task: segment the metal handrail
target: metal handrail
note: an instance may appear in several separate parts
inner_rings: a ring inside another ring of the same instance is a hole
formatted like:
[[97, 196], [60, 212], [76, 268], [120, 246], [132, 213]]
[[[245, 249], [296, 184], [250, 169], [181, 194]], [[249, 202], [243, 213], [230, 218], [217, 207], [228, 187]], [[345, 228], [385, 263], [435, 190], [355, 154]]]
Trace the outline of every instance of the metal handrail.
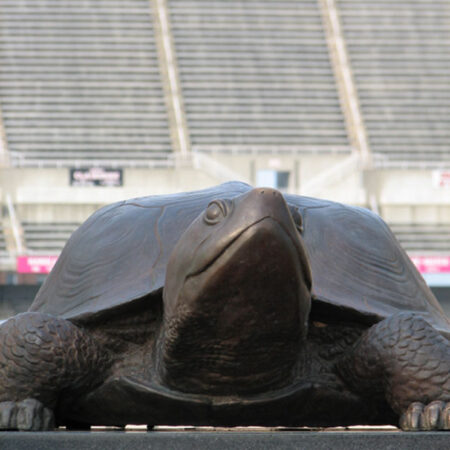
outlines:
[[24, 246], [22, 242], [19, 222], [15, 210], [12, 200], [11, 196], [8, 192], [5, 197], [6, 203], [7, 208], [14, 239], [17, 254], [22, 254], [24, 250]]
[[208, 173], [222, 182], [227, 181], [239, 180], [250, 184], [250, 180], [246, 177], [239, 173], [222, 164], [216, 160], [202, 153], [192, 152], [192, 161], [194, 169], [202, 169]]
[[339, 181], [345, 177], [350, 173], [360, 170], [362, 165], [361, 156], [359, 152], [354, 151], [350, 156], [342, 160], [323, 171], [319, 173], [301, 187], [301, 195], [317, 196], [326, 188], [330, 185]]

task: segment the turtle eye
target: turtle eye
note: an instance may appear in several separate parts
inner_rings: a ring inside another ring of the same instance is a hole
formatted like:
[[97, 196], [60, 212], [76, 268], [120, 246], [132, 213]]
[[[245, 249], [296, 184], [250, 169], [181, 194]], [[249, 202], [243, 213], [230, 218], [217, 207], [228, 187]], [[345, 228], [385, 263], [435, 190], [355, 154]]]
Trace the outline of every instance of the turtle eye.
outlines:
[[303, 233], [304, 230], [303, 225], [303, 219], [298, 209], [299, 208], [291, 207], [290, 209], [293, 220], [295, 225], [297, 229], [300, 233]]
[[205, 211], [204, 220], [208, 225], [213, 225], [221, 221], [227, 215], [228, 211], [228, 204], [223, 201], [215, 200], [210, 203]]

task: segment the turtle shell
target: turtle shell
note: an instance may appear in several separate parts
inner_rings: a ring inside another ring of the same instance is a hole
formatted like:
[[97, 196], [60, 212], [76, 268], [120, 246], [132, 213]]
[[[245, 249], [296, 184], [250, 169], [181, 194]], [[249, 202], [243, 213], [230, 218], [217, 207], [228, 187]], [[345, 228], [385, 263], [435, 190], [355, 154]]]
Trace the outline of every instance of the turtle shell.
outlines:
[[100, 209], [91, 216], [75, 231], [67, 242], [54, 267], [39, 291], [29, 310], [42, 312], [78, 321], [90, 318], [94, 315], [123, 305], [160, 290], [164, 285], [167, 262], [174, 246], [188, 226], [213, 199], [223, 197], [232, 198], [252, 188], [245, 183], [230, 182], [211, 188], [194, 192], [138, 198], [111, 204]]
[[[251, 189], [249, 185], [237, 181], [199, 191], [161, 196], [152, 196], [115, 203], [100, 209], [75, 231], [68, 241], [51, 273], [39, 291], [30, 309], [78, 321], [136, 300], [163, 289], [167, 262], [173, 248], [184, 231], [208, 204], [212, 200], [218, 198], [233, 198]], [[362, 208], [346, 206], [338, 203], [294, 195], [285, 195], [288, 204], [298, 209], [303, 218], [303, 239], [310, 258], [313, 282], [313, 309], [326, 306], [375, 322], [401, 311], [414, 311], [419, 313], [435, 327], [446, 334], [450, 334], [450, 324], [438, 302], [384, 221], [376, 215]]]
[[[450, 337], [450, 322], [438, 302], [420, 274], [386, 223], [377, 215], [366, 209], [319, 199], [290, 195], [285, 195], [287, 202], [297, 207], [303, 219], [303, 238], [310, 257], [313, 283], [312, 292], [314, 301], [318, 304], [331, 305], [344, 310], [344, 315], [353, 310], [360, 317], [364, 316], [368, 321], [379, 321], [395, 313], [404, 311], [417, 312], [437, 329]], [[334, 309], [333, 314], [338, 310]]]

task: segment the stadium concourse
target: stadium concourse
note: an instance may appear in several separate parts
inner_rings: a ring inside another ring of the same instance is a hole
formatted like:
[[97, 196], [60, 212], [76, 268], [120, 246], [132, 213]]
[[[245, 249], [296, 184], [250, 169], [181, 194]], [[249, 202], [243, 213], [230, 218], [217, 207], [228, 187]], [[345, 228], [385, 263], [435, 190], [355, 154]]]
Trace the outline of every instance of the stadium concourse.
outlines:
[[450, 308], [450, 11], [447, 0], [409, 0], [246, 0], [0, 0], [0, 199], [2, 210], [0, 225], [0, 319], [26, 308], [73, 230], [101, 205], [132, 197], [197, 189], [234, 179], [277, 188], [287, 192], [320, 197], [370, 208], [387, 221], [448, 312]]

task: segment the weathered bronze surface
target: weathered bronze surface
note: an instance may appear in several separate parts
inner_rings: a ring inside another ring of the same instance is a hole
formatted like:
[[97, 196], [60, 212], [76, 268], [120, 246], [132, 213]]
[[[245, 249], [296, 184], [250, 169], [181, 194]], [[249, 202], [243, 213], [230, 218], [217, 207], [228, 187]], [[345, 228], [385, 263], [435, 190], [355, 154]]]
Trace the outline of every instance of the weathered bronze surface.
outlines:
[[450, 325], [448, 319], [385, 223], [367, 210], [316, 199], [287, 195], [271, 189], [254, 189], [242, 183], [229, 183], [206, 190], [176, 195], [145, 197], [111, 205], [96, 212], [73, 234], [29, 311], [11, 318], [0, 327], [0, 429], [51, 429], [55, 424], [67, 426], [149, 424], [326, 426], [356, 424], [399, 424], [405, 429], [450, 429]]

